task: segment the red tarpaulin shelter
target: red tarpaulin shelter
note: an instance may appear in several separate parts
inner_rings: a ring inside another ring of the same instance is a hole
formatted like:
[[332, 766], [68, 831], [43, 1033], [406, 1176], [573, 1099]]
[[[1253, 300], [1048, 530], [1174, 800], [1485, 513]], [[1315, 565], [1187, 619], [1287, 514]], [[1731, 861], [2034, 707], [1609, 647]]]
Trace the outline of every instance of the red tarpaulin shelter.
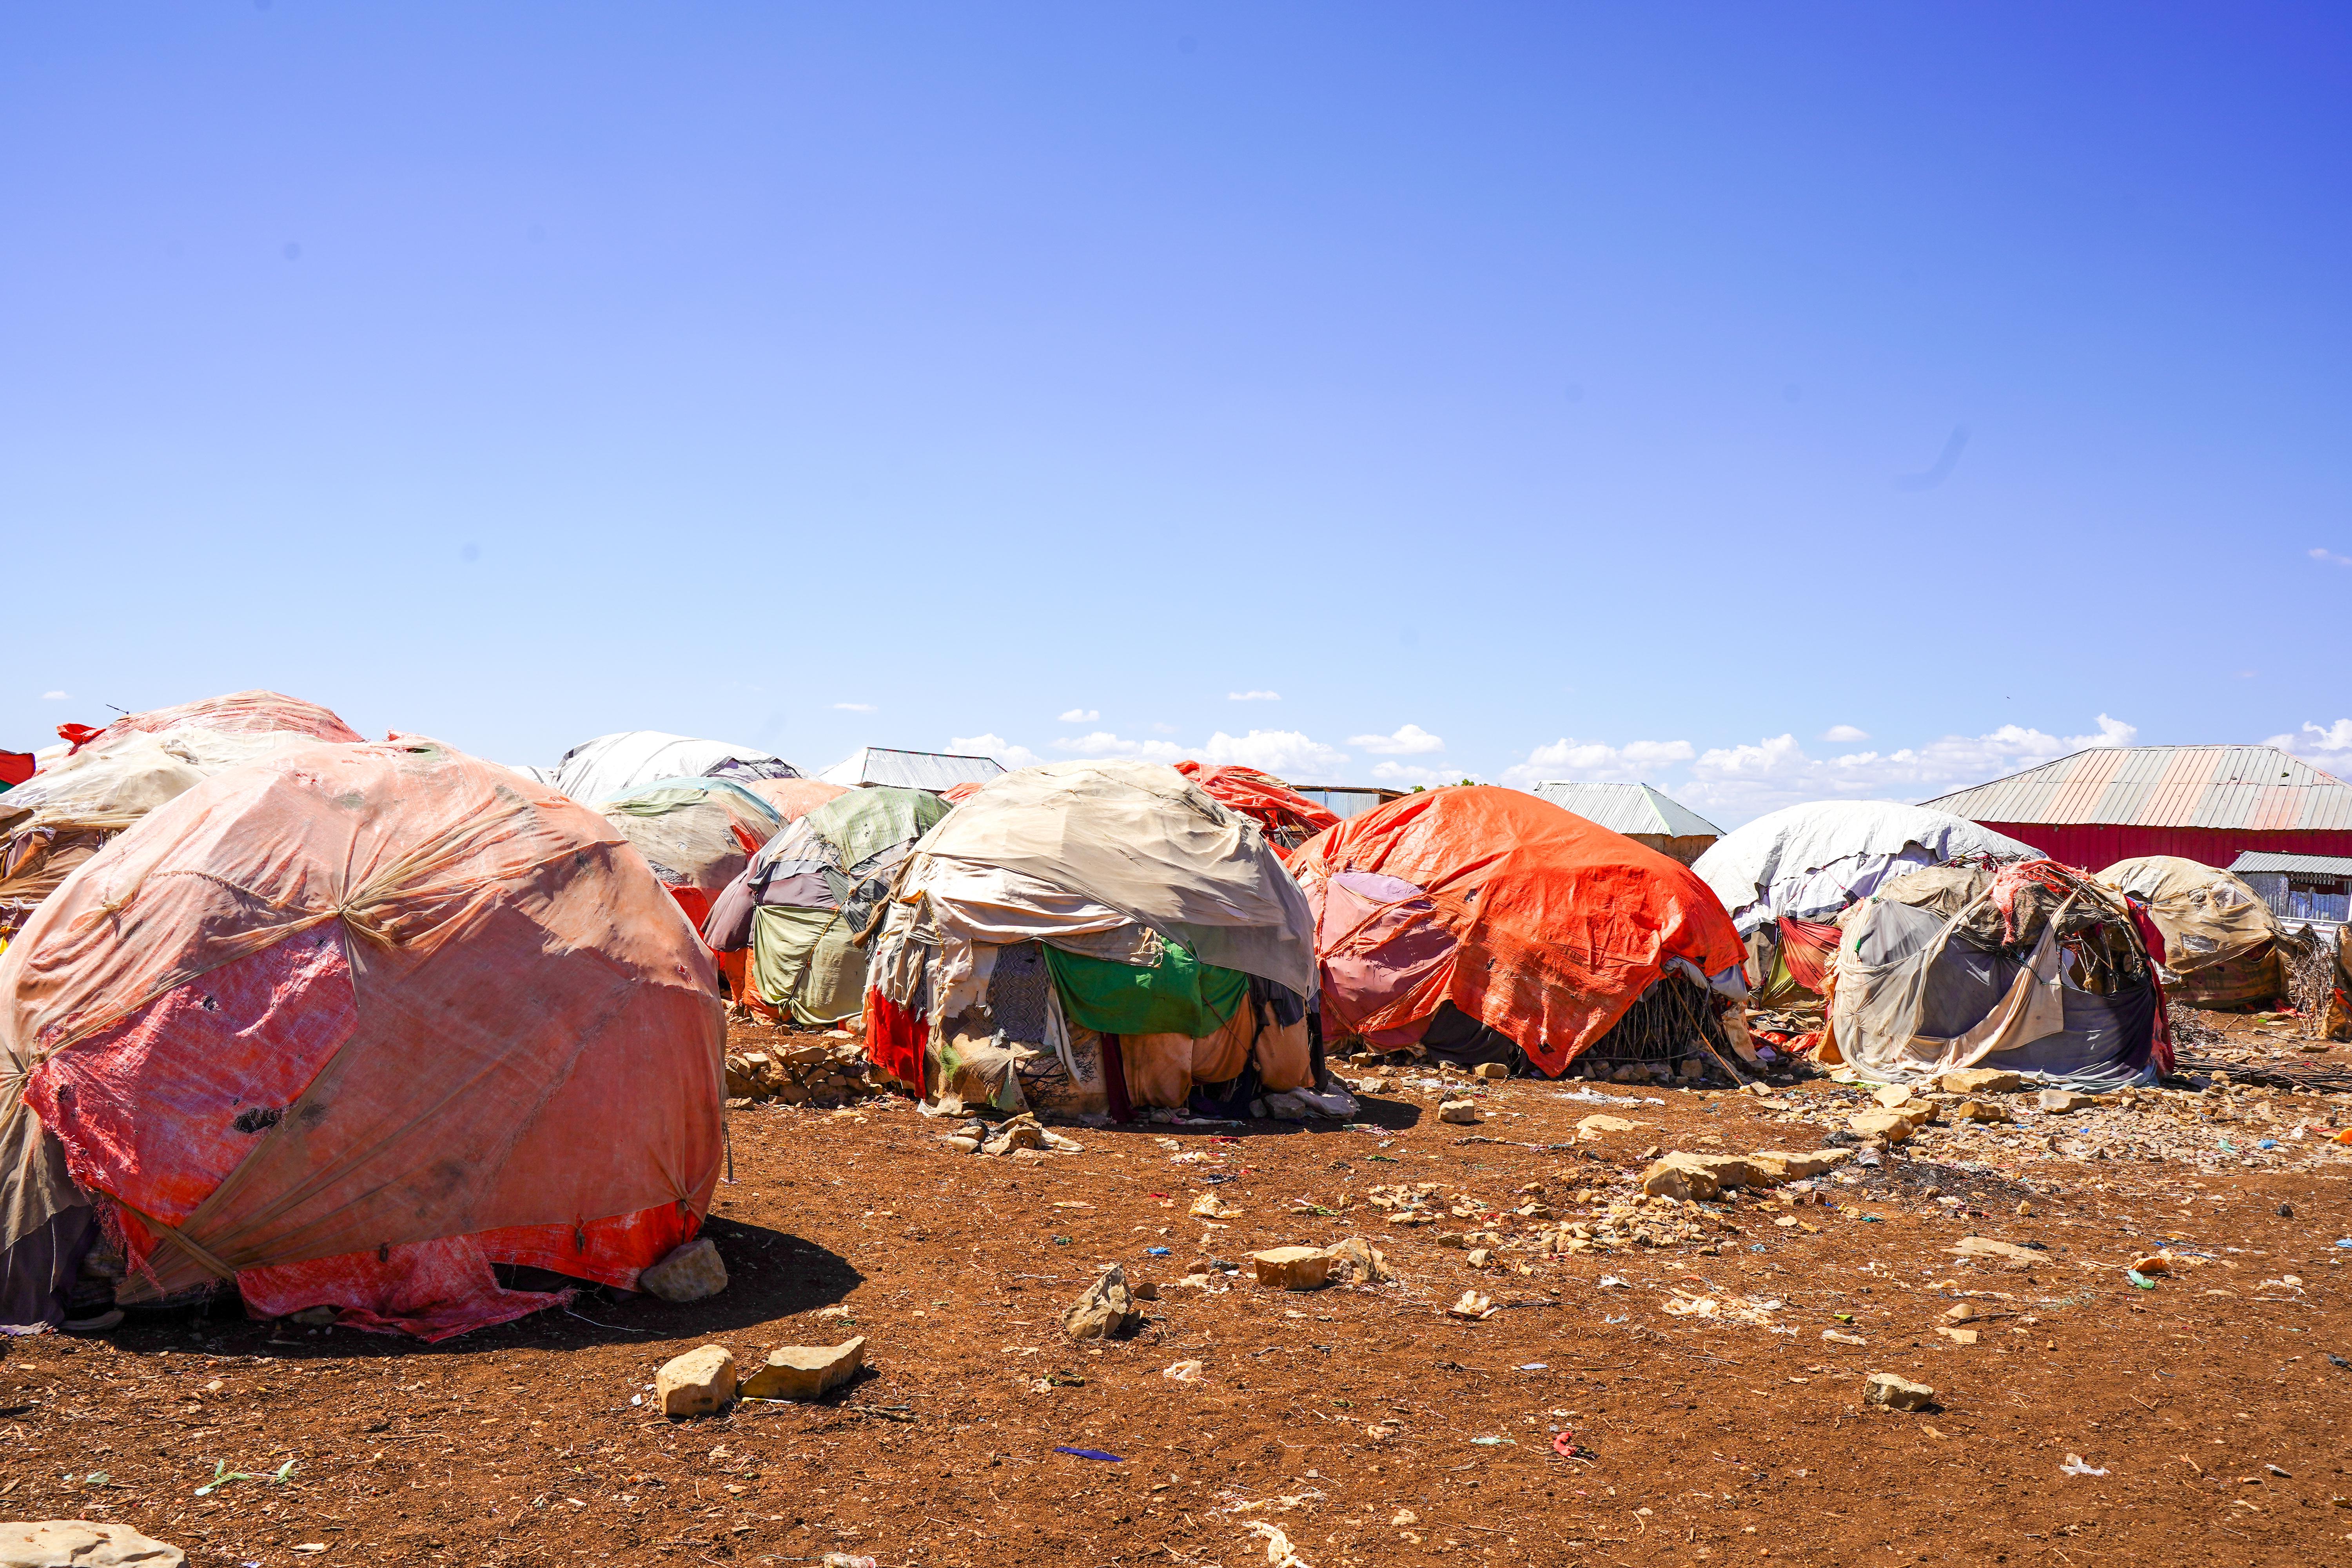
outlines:
[[1314, 909], [1327, 1035], [1350, 1032], [1406, 1044], [1444, 1002], [1510, 1038], [1542, 1071], [1555, 1076], [1611, 1027], [1679, 958], [1704, 978], [1739, 969], [1745, 951], [1721, 902], [1686, 866], [1530, 795], [1495, 786], [1455, 786], [1411, 795], [1340, 823], [1304, 845], [1288, 861]]
[[1276, 776], [1244, 765], [1208, 765], [1189, 759], [1173, 764], [1175, 771], [1190, 778], [1213, 798], [1259, 823], [1269, 843], [1285, 859], [1300, 843], [1340, 821], [1335, 813], [1298, 794]]
[[499, 1287], [491, 1263], [524, 1264], [623, 1287], [698, 1229], [721, 1166], [722, 1011], [709, 957], [675, 902], [610, 821], [546, 786], [422, 738], [301, 747], [213, 776], [164, 805], [70, 875], [0, 958], [0, 1078], [23, 1085], [0, 1103], [0, 1262], [11, 1300], [23, 1300], [27, 1268], [71, 1269], [67, 1236], [95, 1204], [129, 1256], [117, 1300], [148, 1300], [232, 1278], [257, 1315], [333, 1305], [350, 1324], [437, 1338], [514, 1318], [562, 1298]]

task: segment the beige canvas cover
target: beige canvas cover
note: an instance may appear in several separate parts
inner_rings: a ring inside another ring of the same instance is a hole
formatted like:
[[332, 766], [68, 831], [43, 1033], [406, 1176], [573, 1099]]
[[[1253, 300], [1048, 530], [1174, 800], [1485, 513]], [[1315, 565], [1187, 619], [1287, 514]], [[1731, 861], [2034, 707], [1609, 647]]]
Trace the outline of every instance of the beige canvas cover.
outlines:
[[2196, 1006], [2224, 1006], [2268, 1001], [2284, 994], [2284, 972], [2273, 948], [2280, 930], [2274, 914], [2247, 883], [2229, 872], [2182, 858], [2153, 855], [2119, 861], [2099, 874], [2103, 882], [2147, 900], [2150, 916], [2166, 939], [2165, 980], [2168, 991]]
[[1004, 774], [959, 806], [924, 838], [915, 858], [958, 861], [1013, 872], [1087, 899], [1180, 942], [1204, 963], [1259, 975], [1308, 996], [1316, 991], [1313, 917], [1303, 894], [1254, 823], [1219, 804], [1170, 767], [1125, 760], [1053, 763]]

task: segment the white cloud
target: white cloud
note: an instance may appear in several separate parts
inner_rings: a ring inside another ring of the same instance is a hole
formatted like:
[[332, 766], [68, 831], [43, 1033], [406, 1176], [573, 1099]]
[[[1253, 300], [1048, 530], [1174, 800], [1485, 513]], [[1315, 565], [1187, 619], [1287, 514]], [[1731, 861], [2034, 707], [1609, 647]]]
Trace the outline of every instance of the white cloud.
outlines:
[[1280, 698], [1278, 693], [1271, 690], [1229, 691], [1228, 700], [1237, 701], [1279, 701]]
[[2306, 763], [2341, 778], [2352, 766], [2352, 719], [2340, 719], [2326, 726], [2306, 721], [2297, 732], [2271, 736], [2265, 743], [2289, 752]]
[[1167, 742], [1126, 740], [1111, 732], [1097, 731], [1083, 736], [1060, 738], [1052, 742], [1055, 750], [1087, 758], [1130, 757], [1154, 761], [1174, 762], [1188, 755], [1183, 749]]
[[1430, 785], [1457, 784], [1466, 777], [1475, 778], [1475, 774], [1468, 774], [1458, 769], [1451, 770], [1417, 766], [1389, 761], [1377, 763], [1371, 770], [1372, 775], [1379, 780], [1396, 784]]
[[2308, 552], [2311, 559], [2341, 566], [2352, 566], [2352, 558], [2331, 552], [2324, 548], [2313, 548]]
[[1425, 754], [1444, 751], [1444, 741], [1413, 724], [1406, 723], [1391, 735], [1360, 735], [1350, 738], [1349, 743], [1369, 752], [1385, 755]]
[[1822, 732], [1819, 739], [1832, 742], [1849, 743], [1869, 740], [1867, 732], [1854, 726], [1843, 724], [1838, 724]]
[[1564, 738], [1534, 750], [1525, 762], [1504, 770], [1505, 781], [1523, 786], [1552, 778], [1589, 782], [1643, 782], [1673, 763], [1689, 761], [1696, 751], [1688, 741], [1632, 742], [1622, 747]]
[[1260, 769], [1285, 779], [1313, 784], [1339, 782], [1333, 775], [1349, 761], [1347, 754], [1296, 731], [1251, 731], [1245, 736], [1234, 737], [1221, 731], [1213, 735], [1197, 755], [1213, 763], [1240, 763]]
[[874, 704], [849, 702], [836, 702], [832, 705], [835, 710], [852, 712], [867, 713], [878, 711]]
[[1058, 715], [1060, 721], [1072, 723], [1089, 722], [1098, 720], [1100, 714], [1097, 710], [1075, 708]]
[[62, 690], [50, 690], [42, 694], [42, 700], [69, 700], [69, 694]]
[[1948, 735], [1915, 748], [1859, 752], [1825, 759], [1811, 758], [1791, 734], [1704, 752], [1691, 763], [1689, 782], [1677, 788], [1676, 798], [1728, 826], [1788, 805], [1834, 798], [1922, 800], [2017, 773], [2084, 749], [2130, 745], [2137, 737], [2137, 727], [2100, 713], [2095, 733], [2061, 737], [2013, 724], [1977, 736]]
[[1044, 760], [1027, 748], [1013, 744], [993, 732], [972, 736], [950, 738], [945, 748], [950, 752], [968, 755], [988, 755], [1011, 770], [1036, 765]]

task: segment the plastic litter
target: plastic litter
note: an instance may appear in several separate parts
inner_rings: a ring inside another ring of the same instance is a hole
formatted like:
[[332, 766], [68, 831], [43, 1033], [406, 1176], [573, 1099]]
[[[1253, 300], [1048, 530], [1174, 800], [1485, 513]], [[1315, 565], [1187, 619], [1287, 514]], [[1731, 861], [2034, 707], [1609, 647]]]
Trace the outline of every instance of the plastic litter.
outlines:
[[196, 1489], [194, 1495], [200, 1497], [206, 1496], [233, 1481], [244, 1480], [261, 1481], [275, 1485], [284, 1485], [295, 1467], [295, 1461], [289, 1459], [277, 1471], [268, 1473], [232, 1472], [227, 1470], [225, 1461], [216, 1461], [215, 1475], [209, 1482]]
[[2156, 1289], [2156, 1280], [2134, 1269], [2126, 1269], [2127, 1281], [2136, 1288], [2145, 1290], [2152, 1290]]
[[1171, 1255], [1171, 1249], [1166, 1247], [1153, 1247], [1145, 1249], [1146, 1255], [1153, 1257], [1167, 1257]]
[[1052, 1451], [1092, 1460], [1116, 1463], [1124, 1461], [1121, 1457], [1099, 1450], [1073, 1447], [1058, 1446]]
[[2063, 1474], [2095, 1477], [2106, 1477], [2110, 1472], [2105, 1468], [2088, 1466], [2080, 1456], [2070, 1452], [2066, 1455], [2065, 1461], [2061, 1468]]

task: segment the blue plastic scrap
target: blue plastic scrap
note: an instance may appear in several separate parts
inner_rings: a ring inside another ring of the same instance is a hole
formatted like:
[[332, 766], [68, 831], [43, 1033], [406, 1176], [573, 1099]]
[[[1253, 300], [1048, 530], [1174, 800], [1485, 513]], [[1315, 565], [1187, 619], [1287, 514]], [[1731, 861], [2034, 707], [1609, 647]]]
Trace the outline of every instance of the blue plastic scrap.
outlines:
[[1108, 1462], [1124, 1462], [1121, 1457], [1099, 1450], [1073, 1447], [1056, 1446], [1055, 1452], [1093, 1460]]

